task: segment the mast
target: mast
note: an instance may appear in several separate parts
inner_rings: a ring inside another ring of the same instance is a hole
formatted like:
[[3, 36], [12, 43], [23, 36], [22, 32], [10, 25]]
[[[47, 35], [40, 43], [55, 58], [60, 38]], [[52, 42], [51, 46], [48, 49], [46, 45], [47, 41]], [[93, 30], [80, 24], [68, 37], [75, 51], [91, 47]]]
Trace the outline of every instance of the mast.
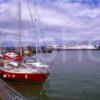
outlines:
[[[37, 44], [38, 38], [36, 27], [35, 25], [36, 19], [37, 21], [36, 16], [36, 10], [35, 12], [34, 16], [35, 14], [34, 18], [35, 16], [35, 23], [34, 21], [34, 20], [31, 10], [29, 3], [29, 0], [27, 0], [27, 4], [29, 11], [32, 24], [33, 29], [33, 33], [35, 33], [35, 39], [36, 43], [35, 41], [35, 46], [36, 50], [35, 48], [36, 52], [36, 57], [37, 59], [38, 48], [38, 44], [37, 46], [38, 42]], [[34, 7], [35, 7], [36, 2], [35, 4], [34, 2]], [[34, 10], [35, 10], [36, 9], [34, 9]]]
[[1, 28], [0, 32], [2, 39], [1, 37], [0, 44], [0, 50], [2, 50], [3, 46], [2, 48], [3, 44], [3, 37], [2, 28]]
[[1, 36], [0, 45], [0, 49], [4, 54], [6, 52], [6, 48], [5, 43], [6, 37], [5, 32], [3, 32], [2, 26], [0, 32]]
[[7, 52], [6, 51], [6, 49], [5, 42], [6, 38], [5, 31], [4, 33], [2, 29], [1, 28], [1, 32], [3, 36], [2, 40], [3, 38], [3, 53]]
[[19, 29], [19, 51], [21, 55], [22, 53], [22, 29], [21, 18], [22, 20], [21, 15], [21, 4], [20, 0], [18, 0], [18, 9], [19, 7], [18, 11], [19, 15], [18, 21], [19, 19], [18, 23]]

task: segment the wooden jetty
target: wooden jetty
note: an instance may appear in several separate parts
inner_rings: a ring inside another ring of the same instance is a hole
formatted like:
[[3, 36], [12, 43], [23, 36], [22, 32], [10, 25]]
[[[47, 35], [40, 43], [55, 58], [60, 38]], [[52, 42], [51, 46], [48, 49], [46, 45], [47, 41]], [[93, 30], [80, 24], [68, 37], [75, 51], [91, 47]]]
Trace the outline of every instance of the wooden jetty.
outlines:
[[0, 100], [28, 100], [20, 94], [7, 84], [2, 80], [0, 78]]

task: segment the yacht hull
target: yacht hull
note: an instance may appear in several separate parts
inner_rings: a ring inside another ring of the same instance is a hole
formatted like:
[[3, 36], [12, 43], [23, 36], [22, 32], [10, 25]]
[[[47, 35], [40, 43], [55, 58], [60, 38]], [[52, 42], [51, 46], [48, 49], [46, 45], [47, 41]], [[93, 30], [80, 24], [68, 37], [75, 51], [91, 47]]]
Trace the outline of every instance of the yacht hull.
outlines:
[[3, 78], [11, 80], [22, 81], [26, 82], [39, 83], [45, 83], [48, 77], [49, 73], [22, 73], [8, 72], [7, 70], [7, 72], [3, 70], [0, 70], [0, 76]]

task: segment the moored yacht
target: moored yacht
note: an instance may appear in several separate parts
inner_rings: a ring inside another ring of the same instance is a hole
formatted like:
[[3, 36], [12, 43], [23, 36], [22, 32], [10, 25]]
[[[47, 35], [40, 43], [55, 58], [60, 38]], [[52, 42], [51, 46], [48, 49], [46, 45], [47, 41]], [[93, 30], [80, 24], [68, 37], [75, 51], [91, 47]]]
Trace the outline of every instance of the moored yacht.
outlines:
[[49, 72], [43, 69], [40, 70], [35, 67], [33, 68], [34, 67], [29, 67], [29, 65], [21, 63], [16, 62], [14, 61], [15, 62], [7, 60], [2, 60], [4, 61], [0, 61], [0, 76], [7, 79], [21, 81], [29, 82], [38, 83], [44, 83], [46, 80], [49, 74]]
[[[19, 36], [18, 34], [19, 38], [19, 52], [17, 55], [15, 52], [5, 53], [4, 51], [3, 55], [3, 59], [0, 60], [0, 77], [2, 77], [10, 80], [23, 81], [28, 82], [39, 83], [43, 83], [47, 81], [49, 73], [49, 66], [46, 65], [39, 62], [35, 60], [30, 60], [32, 61], [26, 60], [24, 60], [24, 56], [22, 54], [22, 35], [23, 37], [21, 27], [22, 26], [21, 23], [21, 0], [18, 0], [18, 4], [19, 10], [18, 8], [19, 16]], [[32, 18], [31, 11], [30, 12], [30, 16], [32, 20], [32, 23], [34, 23]], [[36, 41], [36, 55], [37, 53], [37, 44], [38, 44]], [[28, 5], [29, 11], [30, 9], [29, 3]], [[35, 36], [36, 36], [35, 38], [37, 39], [38, 38], [36, 34]], [[34, 34], [38, 33], [36, 32], [36, 30]], [[26, 2], [28, 3], [30, 2]], [[42, 51], [41, 49], [40, 51]], [[36, 8], [36, 5], [35, 6]], [[43, 36], [43, 33], [42, 34]]]

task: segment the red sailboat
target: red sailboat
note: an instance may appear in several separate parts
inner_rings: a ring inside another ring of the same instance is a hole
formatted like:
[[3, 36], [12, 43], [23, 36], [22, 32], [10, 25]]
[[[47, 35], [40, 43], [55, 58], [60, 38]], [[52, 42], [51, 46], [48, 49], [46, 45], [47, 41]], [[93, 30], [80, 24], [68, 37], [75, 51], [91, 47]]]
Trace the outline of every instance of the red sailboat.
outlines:
[[[7, 58], [2, 60], [0, 60], [0, 76], [7, 79], [12, 80], [22, 81], [29, 82], [38, 83], [42, 83], [46, 82], [47, 78], [48, 78], [49, 72], [50, 67], [37, 61], [33, 59], [29, 60], [24, 60], [24, 56], [21, 55], [21, 50], [22, 52], [21, 45], [22, 47], [21, 42], [21, 37], [20, 38], [20, 55], [16, 55], [15, 53], [7, 53], [3, 55], [3, 58]], [[18, 5], [19, 3], [19, 22], [21, 21], [21, 16], [20, 9], [21, 5], [20, 0], [19, 0]], [[19, 29], [21, 29], [21, 24], [19, 23]], [[20, 36], [21, 36], [21, 30], [19, 30]]]
[[4, 78], [13, 80], [22, 81], [30, 82], [37, 83], [44, 83], [46, 81], [49, 74], [46, 70], [42, 69], [44, 70], [40, 70], [34, 67], [34, 68], [30, 66], [20, 65], [17, 63], [9, 61], [6, 60], [5, 62], [1, 62], [0, 65], [0, 76]]

